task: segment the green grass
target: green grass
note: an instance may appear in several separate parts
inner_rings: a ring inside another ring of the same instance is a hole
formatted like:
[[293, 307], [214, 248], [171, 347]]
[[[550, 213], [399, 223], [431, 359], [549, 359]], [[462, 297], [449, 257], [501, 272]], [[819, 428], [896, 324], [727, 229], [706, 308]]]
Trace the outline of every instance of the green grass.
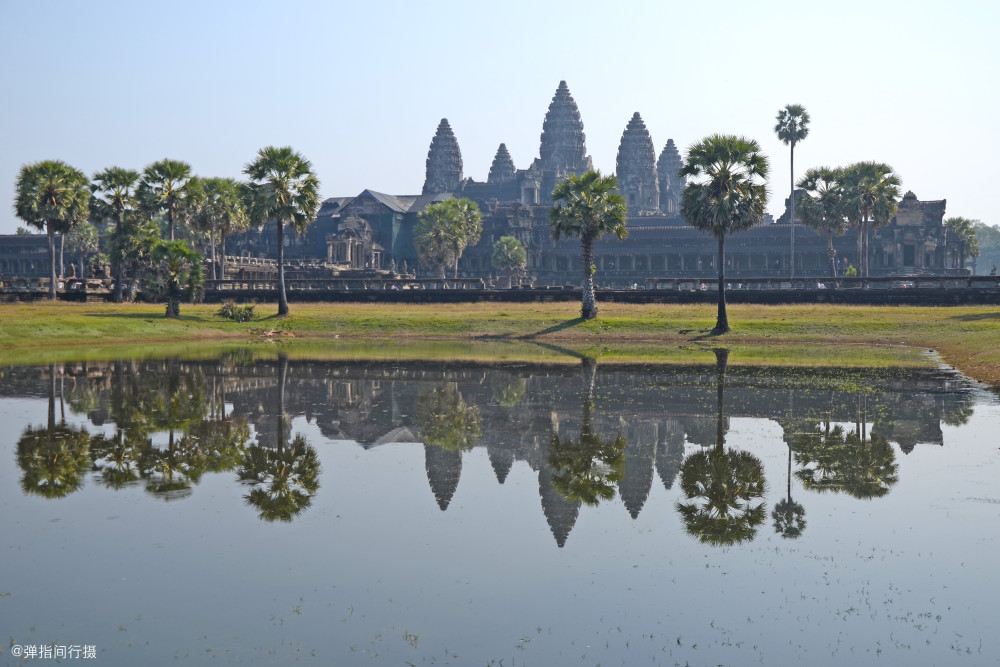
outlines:
[[715, 323], [715, 306], [602, 304], [598, 320], [581, 321], [576, 303], [407, 305], [391, 304], [293, 304], [290, 317], [277, 318], [275, 306], [258, 305], [259, 319], [244, 324], [217, 316], [218, 305], [184, 305], [179, 320], [166, 319], [161, 305], [38, 303], [0, 306], [0, 362], [19, 363], [115, 356], [210, 356], [234, 347], [250, 345], [261, 354], [273, 354], [278, 345], [290, 355], [325, 358], [434, 359], [440, 360], [573, 362], [580, 354], [593, 354], [610, 363], [710, 363], [712, 347], [729, 347], [731, 363], [812, 366], [862, 366], [915, 365], [933, 363], [926, 351], [936, 350], [943, 360], [975, 378], [1000, 387], [1000, 309], [993, 307], [922, 307], [801, 305], [778, 306], [734, 305], [728, 308], [732, 333], [713, 337], [707, 332]]

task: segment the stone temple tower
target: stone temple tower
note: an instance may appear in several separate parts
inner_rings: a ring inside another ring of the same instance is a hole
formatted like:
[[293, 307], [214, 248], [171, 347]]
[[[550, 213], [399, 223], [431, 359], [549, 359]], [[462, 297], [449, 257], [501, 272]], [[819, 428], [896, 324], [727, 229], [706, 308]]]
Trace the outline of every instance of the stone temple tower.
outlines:
[[516, 169], [505, 143], [500, 143], [489, 173], [487, 182], [491, 184], [498, 184], [512, 180], [516, 177]]
[[592, 168], [592, 160], [586, 153], [585, 137], [581, 115], [565, 81], [561, 81], [550, 104], [544, 120], [540, 143], [540, 155], [538, 166], [543, 172], [550, 171], [555, 173], [556, 178], [561, 178], [570, 173], [580, 174]]
[[463, 178], [463, 166], [461, 153], [457, 140], [447, 119], [443, 117], [438, 127], [436, 133], [431, 142], [426, 163], [426, 176], [422, 194], [436, 194], [457, 191]]
[[655, 151], [650, 135], [639, 113], [635, 112], [623, 133], [617, 157], [617, 169], [618, 189], [625, 198], [630, 214], [654, 214], [658, 212], [660, 195], [657, 174]]
[[660, 155], [657, 165], [657, 171], [659, 180], [660, 202], [660, 210], [667, 214], [679, 215], [682, 194], [687, 178], [678, 175], [683, 163], [679, 152], [673, 140], [669, 139]]

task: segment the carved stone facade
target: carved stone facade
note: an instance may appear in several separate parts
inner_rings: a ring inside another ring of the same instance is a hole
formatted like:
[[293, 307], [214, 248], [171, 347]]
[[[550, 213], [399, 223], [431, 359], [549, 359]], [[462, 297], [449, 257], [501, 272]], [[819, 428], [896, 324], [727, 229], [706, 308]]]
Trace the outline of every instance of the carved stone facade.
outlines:
[[683, 164], [682, 158], [672, 138], [668, 140], [657, 161], [657, 172], [659, 180], [660, 208], [666, 215], [678, 215], [680, 210], [681, 197], [686, 181], [685, 177], [681, 176], [679, 172]]

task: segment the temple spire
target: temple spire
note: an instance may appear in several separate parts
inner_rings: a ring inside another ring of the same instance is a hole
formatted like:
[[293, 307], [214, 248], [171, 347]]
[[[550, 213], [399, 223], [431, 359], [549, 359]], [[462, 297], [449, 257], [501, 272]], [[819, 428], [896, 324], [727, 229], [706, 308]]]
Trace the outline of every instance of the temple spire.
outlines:
[[443, 117], [431, 142], [426, 163], [426, 176], [422, 194], [436, 194], [457, 191], [463, 178], [463, 166], [461, 153], [457, 140], [447, 119]]
[[639, 113], [635, 112], [623, 133], [617, 157], [617, 168], [618, 188], [625, 198], [630, 214], [653, 214], [658, 211], [660, 195], [657, 175], [655, 151], [651, 137]]
[[582, 173], [593, 168], [591, 158], [586, 155], [586, 146], [581, 115], [565, 81], [561, 81], [546, 113], [541, 136], [539, 165], [542, 170], [555, 172], [558, 178], [570, 173]]
[[669, 139], [660, 155], [657, 164], [657, 172], [659, 181], [660, 203], [660, 209], [666, 214], [679, 214], [681, 195], [685, 185], [686, 179], [678, 174], [683, 164], [680, 154], [673, 140]]
[[505, 144], [501, 142], [494, 159], [488, 177], [488, 183], [497, 184], [512, 180], [516, 175], [516, 169], [511, 157]]

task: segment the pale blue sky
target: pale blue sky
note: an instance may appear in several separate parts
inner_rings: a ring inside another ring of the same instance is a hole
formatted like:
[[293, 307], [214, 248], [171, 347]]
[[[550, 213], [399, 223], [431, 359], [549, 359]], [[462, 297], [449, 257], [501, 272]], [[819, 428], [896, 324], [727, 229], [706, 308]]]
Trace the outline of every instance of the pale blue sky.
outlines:
[[824, 5], [807, 1], [707, 2], [459, 2], [177, 1], [169, 3], [51, 0], [0, 0], [0, 78], [5, 101], [0, 107], [0, 233], [13, 233], [18, 223], [12, 211], [15, 178], [21, 163], [60, 158], [89, 174], [113, 164], [137, 169], [164, 157], [186, 160], [200, 176], [236, 176], [262, 145], [290, 145], [314, 162], [324, 197], [354, 195], [367, 188], [394, 194], [417, 194], [422, 187], [428, 146], [441, 117], [448, 117], [462, 149], [465, 176], [484, 181], [499, 143], [506, 142], [517, 168], [526, 168], [537, 154], [543, 117], [560, 79], [565, 79], [582, 113], [589, 151], [599, 169], [612, 174], [622, 132], [634, 111], [641, 112], [658, 153], [670, 137], [683, 149], [714, 132], [742, 134], [759, 141], [772, 160], [770, 212], [779, 214], [788, 190], [788, 149], [773, 136], [774, 114], [787, 103], [802, 103], [812, 115], [811, 135], [795, 149], [797, 178], [807, 167], [873, 160], [888, 162], [921, 199], [948, 198], [948, 213], [1000, 224], [1000, 201], [983, 168], [1000, 152], [998, 85], [1000, 4], [985, 1], [923, 2], [843, 1]]

